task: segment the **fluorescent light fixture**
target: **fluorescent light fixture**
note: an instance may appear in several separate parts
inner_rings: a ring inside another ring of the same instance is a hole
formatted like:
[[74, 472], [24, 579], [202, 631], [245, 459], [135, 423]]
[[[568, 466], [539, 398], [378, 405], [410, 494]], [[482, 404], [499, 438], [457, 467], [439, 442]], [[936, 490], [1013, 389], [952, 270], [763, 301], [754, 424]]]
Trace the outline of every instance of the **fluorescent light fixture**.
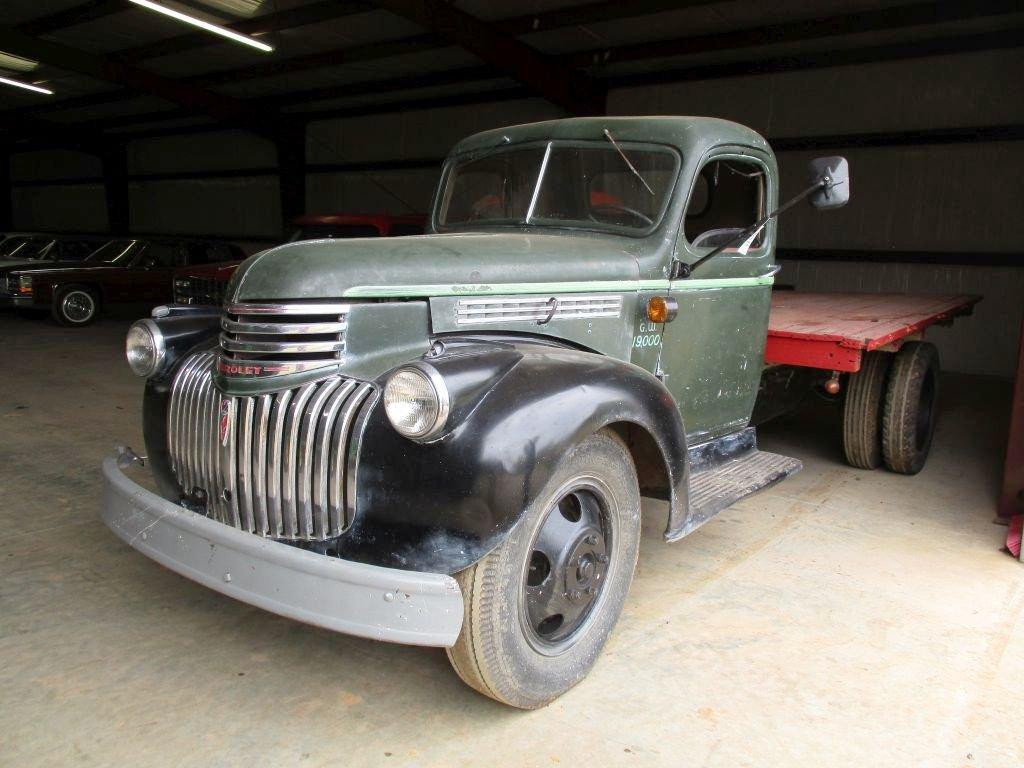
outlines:
[[9, 79], [4, 77], [0, 77], [0, 84], [3, 84], [20, 88], [48, 95], [53, 95], [53, 91], [48, 89], [44, 88], [28, 83], [16, 80]]
[[265, 52], [273, 52], [273, 47], [252, 38], [235, 32], [225, 27], [210, 23], [195, 17], [148, 0], [130, 0], [132, 3], [210, 32], [232, 40], [238, 43], [250, 46]]
[[28, 72], [34, 70], [39, 66], [38, 62], [0, 51], [0, 69], [5, 69], [20, 72]]

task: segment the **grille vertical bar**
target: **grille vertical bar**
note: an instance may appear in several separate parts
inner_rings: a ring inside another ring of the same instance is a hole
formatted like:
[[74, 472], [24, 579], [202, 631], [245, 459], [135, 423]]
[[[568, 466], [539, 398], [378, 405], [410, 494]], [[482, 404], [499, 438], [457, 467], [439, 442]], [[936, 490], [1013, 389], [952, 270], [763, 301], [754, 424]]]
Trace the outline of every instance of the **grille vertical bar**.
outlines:
[[205, 494], [208, 517], [258, 535], [293, 540], [325, 540], [339, 535], [350, 522], [354, 506], [354, 474], [358, 453], [358, 431], [376, 400], [374, 386], [335, 375], [292, 389], [256, 396], [232, 396], [221, 393], [212, 382], [217, 357], [206, 351], [185, 360], [173, 382], [168, 413], [168, 443], [173, 471], [186, 494], [194, 501]]

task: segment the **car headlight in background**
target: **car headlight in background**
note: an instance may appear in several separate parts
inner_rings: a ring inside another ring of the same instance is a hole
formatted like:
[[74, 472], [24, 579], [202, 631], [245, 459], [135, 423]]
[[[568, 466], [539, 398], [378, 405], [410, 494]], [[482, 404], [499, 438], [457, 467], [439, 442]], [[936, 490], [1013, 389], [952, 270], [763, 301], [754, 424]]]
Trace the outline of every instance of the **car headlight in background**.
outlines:
[[433, 367], [426, 364], [401, 367], [391, 375], [386, 384], [384, 392], [384, 403], [386, 415], [394, 428], [402, 435], [413, 439], [424, 440], [436, 435], [443, 427], [450, 411], [450, 397], [442, 377]]
[[129, 329], [126, 340], [126, 357], [133, 372], [142, 377], [149, 377], [155, 374], [162, 366], [166, 358], [166, 348], [163, 334], [157, 324], [153, 320], [146, 319], [135, 322]]
[[17, 288], [19, 295], [29, 295], [33, 294], [32, 275], [20, 275], [18, 278]]

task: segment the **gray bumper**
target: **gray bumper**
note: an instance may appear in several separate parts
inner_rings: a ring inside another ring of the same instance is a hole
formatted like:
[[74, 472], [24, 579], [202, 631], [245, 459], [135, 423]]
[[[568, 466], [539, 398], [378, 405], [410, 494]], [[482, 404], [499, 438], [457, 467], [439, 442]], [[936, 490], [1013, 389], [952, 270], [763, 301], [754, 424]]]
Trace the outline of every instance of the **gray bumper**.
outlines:
[[104, 460], [105, 493], [101, 517], [111, 530], [132, 547], [175, 572], [233, 598], [286, 617], [347, 634], [386, 641], [427, 646], [451, 646], [458, 638], [463, 616], [463, 599], [456, 580], [447, 575], [390, 569], [323, 556], [244, 532], [211, 520], [168, 501], [129, 480], [112, 457]]

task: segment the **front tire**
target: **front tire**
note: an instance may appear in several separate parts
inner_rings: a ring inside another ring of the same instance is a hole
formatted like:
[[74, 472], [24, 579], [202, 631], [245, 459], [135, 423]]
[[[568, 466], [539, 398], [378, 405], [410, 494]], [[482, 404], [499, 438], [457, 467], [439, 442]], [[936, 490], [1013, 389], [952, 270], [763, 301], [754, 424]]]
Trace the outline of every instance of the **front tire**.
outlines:
[[90, 288], [79, 285], [70, 285], [58, 289], [54, 296], [52, 312], [54, 318], [61, 326], [72, 327], [85, 326], [94, 321], [98, 313], [99, 303], [97, 294]]
[[496, 550], [455, 576], [463, 591], [465, 612], [462, 630], [456, 644], [448, 650], [448, 658], [462, 680], [482, 694], [523, 710], [542, 707], [570, 689], [589, 672], [606, 642], [622, 610], [636, 564], [640, 535], [640, 497], [635, 469], [627, 447], [617, 435], [606, 430], [588, 438], [562, 459], [547, 487]]

